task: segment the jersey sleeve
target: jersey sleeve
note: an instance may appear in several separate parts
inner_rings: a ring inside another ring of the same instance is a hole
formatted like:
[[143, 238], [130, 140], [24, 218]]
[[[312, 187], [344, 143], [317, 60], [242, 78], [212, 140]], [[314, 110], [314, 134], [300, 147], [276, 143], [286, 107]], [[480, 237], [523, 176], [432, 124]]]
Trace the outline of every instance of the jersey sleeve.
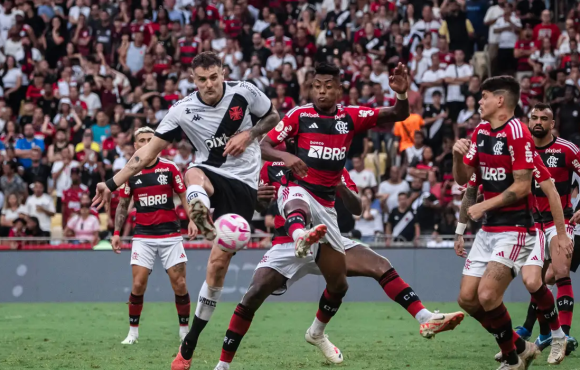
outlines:
[[343, 167], [342, 176], [342, 181], [346, 186], [347, 188], [356, 193], [358, 193], [358, 189], [356, 185], [350, 176], [349, 172], [344, 168]]
[[473, 187], [477, 187], [481, 182], [479, 174], [476, 170], [472, 175], [468, 183], [468, 186]]
[[184, 193], [186, 190], [183, 178], [179, 169], [176, 164], [172, 164], [170, 167], [173, 178], [173, 189], [175, 193], [180, 194]]
[[569, 148], [569, 155], [566, 156], [567, 159], [569, 159], [569, 163], [567, 163], [567, 167], [573, 171], [576, 175], [580, 176], [580, 151], [577, 146], [571, 143], [572, 147]]
[[476, 129], [472, 134], [470, 147], [467, 154], [466, 155], [463, 160], [464, 164], [465, 164], [472, 167], [478, 167], [479, 163], [479, 159], [477, 141], [477, 137], [479, 130]]
[[537, 152], [534, 152], [533, 157], [533, 162], [534, 168], [533, 172], [534, 178], [538, 184], [540, 184], [545, 181], [550, 179], [551, 175], [549, 171], [545, 166], [541, 157]]
[[260, 186], [269, 184], [268, 168], [271, 166], [272, 162], [264, 162], [260, 172], [259, 183]]
[[181, 137], [181, 129], [179, 124], [180, 122], [181, 114], [183, 110], [181, 105], [173, 105], [165, 116], [160, 123], [155, 132], [155, 136], [156, 136], [168, 142], [173, 142]]
[[380, 108], [372, 108], [356, 106], [350, 106], [345, 108], [345, 109], [351, 117], [353, 121], [354, 127], [355, 132], [359, 132], [364, 131], [376, 126], [379, 112]]
[[508, 148], [511, 156], [512, 164], [512, 171], [525, 170], [534, 170], [534, 158], [535, 146], [530, 132], [527, 127], [517, 121], [514, 123], [510, 123], [511, 129], [508, 129], [511, 134], [507, 136], [508, 142]]
[[267, 115], [272, 109], [272, 103], [270, 99], [261, 91], [254, 85], [248, 82], [241, 82], [239, 86], [243, 91], [244, 96], [248, 102], [248, 108], [251, 114], [255, 116], [260, 119]]
[[279, 145], [287, 139], [295, 136], [298, 132], [299, 120], [299, 116], [298, 109], [295, 108], [287, 113], [284, 118], [266, 135], [271, 139], [275, 145]]
[[130, 183], [125, 183], [121, 185], [119, 189], [119, 194], [120, 198], [131, 198], [131, 190], [129, 184]]

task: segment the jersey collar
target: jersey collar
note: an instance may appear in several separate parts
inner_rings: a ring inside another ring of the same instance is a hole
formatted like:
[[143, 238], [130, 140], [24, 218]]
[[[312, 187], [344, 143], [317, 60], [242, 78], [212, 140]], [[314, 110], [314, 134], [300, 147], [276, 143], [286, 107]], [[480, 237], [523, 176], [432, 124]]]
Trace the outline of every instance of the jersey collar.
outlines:
[[144, 167], [144, 169], [151, 169], [155, 167], [159, 162], [160, 161], [158, 157], [157, 159], [153, 165]]
[[[498, 132], [502, 130], [508, 123], [514, 119], [515, 119], [515, 116], [513, 116], [509, 119], [503, 124], [497, 128], [491, 128], [491, 132]], [[491, 124], [490, 125], [491, 127]]]
[[543, 150], [548, 148], [554, 144], [556, 142], [557, 138], [556, 136], [553, 136], [553, 140], [546, 145], [542, 147], [536, 146], [536, 150]]
[[338, 112], [338, 105], [335, 106], [335, 110], [334, 113], [330, 114], [330, 115], [326, 113], [323, 112], [317, 108], [316, 104], [313, 103], [312, 105], [314, 109], [319, 115], [331, 117], [329, 116], [336, 116]]
[[224, 97], [226, 92], [226, 87], [227, 85], [224, 81], [223, 83], [223, 91], [222, 96], [218, 101], [216, 104], [212, 105], [206, 103], [202, 100], [201, 95], [202, 94], [197, 94], [197, 97], [200, 102], [205, 105], [211, 107], [216, 107], [222, 101]]

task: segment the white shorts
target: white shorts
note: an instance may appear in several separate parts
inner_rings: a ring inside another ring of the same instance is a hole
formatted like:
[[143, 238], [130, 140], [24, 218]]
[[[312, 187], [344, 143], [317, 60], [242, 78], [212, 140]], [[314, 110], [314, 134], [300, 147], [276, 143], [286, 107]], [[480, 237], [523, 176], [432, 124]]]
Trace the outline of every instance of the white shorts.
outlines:
[[[344, 253], [345, 249], [342, 243], [342, 238], [337, 221], [337, 214], [334, 207], [327, 207], [323, 206], [309, 194], [306, 190], [299, 186], [294, 186], [288, 187], [280, 186], [278, 193], [278, 197], [277, 201], [280, 214], [285, 218], [284, 206], [290, 201], [298, 199], [307, 203], [309, 207], [311, 216], [311, 221], [313, 225], [323, 224], [327, 226], [327, 234], [321, 240], [322, 243], [328, 243], [337, 251]], [[315, 244], [312, 246], [313, 253], [316, 254]]]
[[538, 231], [535, 236], [524, 232], [504, 232], [498, 233], [481, 230], [477, 233], [463, 270], [463, 275], [482, 277], [486, 269], [487, 265], [490, 261], [498, 262], [512, 269], [514, 276], [516, 276], [524, 265], [528, 264], [532, 265], [541, 264], [543, 267], [543, 253], [542, 249], [544, 237], [542, 232]]
[[[315, 275], [322, 275], [315, 261], [317, 256], [311, 252], [306, 258], [299, 258], [295, 256], [294, 242], [281, 244], [274, 245], [264, 256], [257, 266], [255, 270], [262, 268], [270, 268], [275, 270], [288, 279], [285, 286], [275, 291], [273, 295], [283, 295], [291, 285], [305, 276], [310, 274]], [[343, 237], [341, 237], [346, 250], [350, 249], [358, 245], [362, 245], [362, 243]]]
[[132, 242], [131, 265], [138, 265], [152, 270], [157, 253], [161, 260], [164, 269], [167, 270], [173, 266], [188, 260], [184, 249], [182, 236], [166, 238], [161, 239], [147, 238], [134, 238]]
[[[545, 252], [546, 260], [551, 260], [550, 253], [550, 249], [551, 241], [553, 237], [557, 236], [556, 226], [554, 225], [545, 230], [546, 239]], [[574, 226], [572, 226], [568, 224], [566, 224], [566, 233], [570, 239], [574, 242]]]

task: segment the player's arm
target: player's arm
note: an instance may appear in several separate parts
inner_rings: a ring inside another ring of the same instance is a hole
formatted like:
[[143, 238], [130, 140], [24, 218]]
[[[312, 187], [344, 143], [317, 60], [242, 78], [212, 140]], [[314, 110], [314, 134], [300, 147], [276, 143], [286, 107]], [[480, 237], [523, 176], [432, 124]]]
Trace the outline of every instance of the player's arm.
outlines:
[[407, 97], [407, 91], [409, 84], [407, 68], [400, 62], [389, 78], [389, 85], [393, 91], [395, 91], [397, 95], [396, 104], [392, 107], [386, 107], [378, 109], [378, 114], [376, 124], [379, 127], [396, 122], [405, 120], [410, 115], [409, 103]]
[[129, 212], [129, 208], [131, 201], [131, 192], [128, 184], [124, 184], [120, 189], [120, 193], [119, 202], [116, 211], [114, 223], [114, 233], [111, 242], [114, 252], [118, 254], [120, 253], [121, 245], [120, 235], [123, 228]]
[[267, 135], [263, 138], [260, 144], [262, 159], [267, 161], [278, 162], [284, 162], [285, 166], [291, 169], [293, 173], [301, 177], [305, 177], [307, 174], [308, 167], [303, 161], [296, 156], [287, 152], [275, 149], [275, 147], [287, 139], [296, 135], [298, 131], [298, 113], [290, 111], [273, 129], [269, 131]]
[[455, 181], [462, 186], [466, 184], [475, 172], [475, 167], [477, 167], [479, 163], [477, 144], [477, 129], [473, 134], [471, 142], [466, 139], [461, 139], [456, 142], [453, 147], [453, 162], [452, 171]]
[[360, 198], [358, 194], [347, 187], [347, 185], [340, 181], [340, 184], [336, 186], [336, 191], [342, 200], [347, 210], [351, 213], [356, 216], [360, 216], [362, 213], [362, 203]]
[[560, 197], [554, 184], [551, 179], [547, 179], [539, 184], [541, 189], [547, 197], [549, 203], [550, 209], [556, 229], [558, 236], [562, 235], [567, 237], [566, 230], [564, 215]]
[[260, 185], [257, 192], [257, 200], [255, 208], [257, 212], [261, 213], [265, 211], [269, 208], [271, 202], [274, 198], [276, 194], [276, 188], [271, 185], [266, 184], [264, 185]]
[[[477, 197], [478, 187], [475, 182], [470, 181], [466, 190], [463, 197], [460, 209], [459, 218], [455, 233], [454, 248], [457, 255], [461, 257], [467, 257], [464, 247], [464, 241], [463, 237], [467, 224], [468, 220], [468, 209], [477, 202]], [[474, 179], [475, 176], [471, 178]]]

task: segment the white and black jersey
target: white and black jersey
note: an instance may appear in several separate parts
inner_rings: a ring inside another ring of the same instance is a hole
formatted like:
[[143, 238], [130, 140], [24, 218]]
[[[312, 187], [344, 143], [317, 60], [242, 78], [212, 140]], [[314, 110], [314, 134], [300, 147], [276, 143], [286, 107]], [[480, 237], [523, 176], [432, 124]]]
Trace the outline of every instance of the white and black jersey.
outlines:
[[252, 188], [257, 190], [261, 159], [261, 155], [258, 140], [254, 140], [247, 148], [244, 153], [238, 156], [223, 156], [225, 145], [234, 134], [251, 129], [256, 122], [271, 111], [272, 105], [270, 99], [255, 86], [248, 82], [230, 81], [224, 83], [222, 99], [215, 106], [205, 105], [197, 91], [192, 93], [172, 106], [157, 128], [155, 135], [165, 140], [170, 141], [180, 137], [182, 129], [197, 150], [194, 165], [203, 167], [224, 177], [239, 180]]
[[398, 239], [402, 239], [408, 241], [412, 241], [415, 236], [415, 225], [418, 221], [416, 214], [412, 207], [410, 207], [402, 213], [398, 208], [393, 209], [390, 214], [388, 219], [388, 223], [390, 223], [392, 228], [392, 236], [395, 240]]

